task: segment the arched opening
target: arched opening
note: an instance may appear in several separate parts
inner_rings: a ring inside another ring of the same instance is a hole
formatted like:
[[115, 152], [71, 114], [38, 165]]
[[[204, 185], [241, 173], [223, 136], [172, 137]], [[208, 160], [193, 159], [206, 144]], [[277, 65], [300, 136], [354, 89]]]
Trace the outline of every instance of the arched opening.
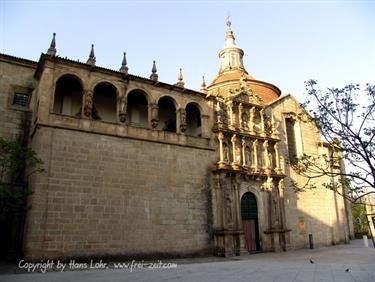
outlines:
[[200, 111], [196, 105], [190, 103], [186, 106], [185, 111], [186, 109], [186, 125], [187, 123], [186, 131], [186, 135], [197, 136], [201, 136], [201, 131], [202, 133], [201, 126], [201, 115]]
[[58, 79], [55, 90], [53, 111], [54, 113], [73, 116], [80, 116], [81, 114], [82, 100], [83, 90], [82, 86], [80, 82], [76, 77], [69, 75], [65, 75]]
[[116, 89], [112, 84], [106, 83], [105, 82], [99, 84], [94, 88], [93, 99], [92, 118], [98, 120], [109, 122], [116, 122], [117, 118], [116, 117], [117, 100]]
[[254, 194], [250, 192], [246, 192], [241, 199], [241, 216], [245, 239], [245, 245], [246, 249], [250, 252], [254, 252], [260, 249], [259, 239], [258, 224], [258, 214], [257, 203], [256, 198]]
[[159, 110], [159, 129], [165, 131], [172, 132], [176, 132], [176, 108], [174, 103], [172, 99], [168, 97], [163, 97], [159, 100], [158, 104]]
[[147, 99], [143, 93], [135, 90], [129, 93], [127, 99], [127, 111], [128, 115], [129, 123], [130, 126], [147, 128], [148, 126], [148, 103]]

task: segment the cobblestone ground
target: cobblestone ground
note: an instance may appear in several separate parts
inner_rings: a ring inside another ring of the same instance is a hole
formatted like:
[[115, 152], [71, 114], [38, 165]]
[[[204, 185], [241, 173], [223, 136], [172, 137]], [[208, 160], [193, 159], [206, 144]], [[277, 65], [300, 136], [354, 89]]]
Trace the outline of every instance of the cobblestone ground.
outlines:
[[109, 269], [99, 270], [68, 271], [60, 272], [48, 271], [44, 273], [24, 273], [17, 267], [3, 266], [0, 270], [3, 274], [0, 275], [0, 281], [15, 282], [42, 281], [52, 281], [56, 282], [69, 281], [85, 282], [106, 281], [114, 282], [119, 281], [203, 281], [226, 281], [250, 282], [277, 281], [336, 281], [340, 282], [353, 281], [375, 281], [375, 248], [365, 248], [362, 240], [353, 240], [350, 245], [342, 245], [311, 250], [301, 250], [282, 253], [265, 253], [243, 256], [230, 259], [215, 258], [184, 259], [169, 261], [163, 261], [163, 263], [176, 263], [177, 267], [173, 264], [165, 265], [173, 268], [161, 269], [160, 264], [152, 265], [156, 268], [149, 268], [150, 265], [145, 263], [142, 268], [134, 263], [126, 262], [123, 269], [114, 269], [112, 264]]

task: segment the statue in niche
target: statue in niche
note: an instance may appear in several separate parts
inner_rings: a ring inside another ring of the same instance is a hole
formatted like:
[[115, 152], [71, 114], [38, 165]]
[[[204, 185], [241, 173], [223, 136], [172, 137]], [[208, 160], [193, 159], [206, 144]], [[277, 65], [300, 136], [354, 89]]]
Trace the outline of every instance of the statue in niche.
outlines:
[[268, 154], [268, 160], [269, 166], [272, 170], [274, 168], [273, 159], [273, 155], [271, 151], [269, 151]]
[[243, 113], [241, 118], [242, 120], [242, 126], [244, 129], [248, 129], [248, 115], [245, 113]]
[[248, 166], [252, 165], [251, 164], [251, 151], [249, 147], [247, 146], [246, 145], [245, 152], [245, 164]]
[[241, 164], [241, 150], [239, 146], [236, 146], [235, 153], [236, 151], [236, 162], [237, 164]]
[[223, 155], [224, 161], [225, 163], [229, 163], [229, 152], [227, 144], [224, 142], [223, 145]]

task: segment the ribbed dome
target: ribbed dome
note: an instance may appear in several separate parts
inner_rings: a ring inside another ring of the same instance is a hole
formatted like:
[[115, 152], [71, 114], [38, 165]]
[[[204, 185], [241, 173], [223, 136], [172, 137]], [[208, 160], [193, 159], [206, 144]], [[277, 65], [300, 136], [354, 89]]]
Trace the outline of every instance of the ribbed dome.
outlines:
[[249, 88], [252, 89], [253, 93], [260, 97], [262, 102], [261, 103], [266, 105], [275, 100], [281, 95], [281, 91], [275, 86], [266, 82], [256, 80], [255, 78], [248, 74], [243, 64], [243, 57], [244, 53], [242, 49], [236, 45], [230, 21], [227, 23], [226, 42], [225, 47], [219, 52], [220, 64], [219, 74], [218, 74], [207, 88], [207, 92], [209, 95], [216, 96], [227, 97], [229, 92], [238, 88], [241, 87], [241, 83], [246, 83]]

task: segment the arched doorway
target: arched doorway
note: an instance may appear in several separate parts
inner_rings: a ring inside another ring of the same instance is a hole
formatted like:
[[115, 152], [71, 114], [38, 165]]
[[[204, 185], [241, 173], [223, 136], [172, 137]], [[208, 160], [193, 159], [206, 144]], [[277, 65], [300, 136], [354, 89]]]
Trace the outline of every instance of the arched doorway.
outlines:
[[258, 214], [257, 203], [255, 195], [251, 192], [247, 192], [242, 196], [241, 201], [241, 214], [242, 224], [244, 232], [245, 238], [245, 245], [246, 249], [250, 252], [254, 252], [259, 250], [259, 243], [258, 220]]

